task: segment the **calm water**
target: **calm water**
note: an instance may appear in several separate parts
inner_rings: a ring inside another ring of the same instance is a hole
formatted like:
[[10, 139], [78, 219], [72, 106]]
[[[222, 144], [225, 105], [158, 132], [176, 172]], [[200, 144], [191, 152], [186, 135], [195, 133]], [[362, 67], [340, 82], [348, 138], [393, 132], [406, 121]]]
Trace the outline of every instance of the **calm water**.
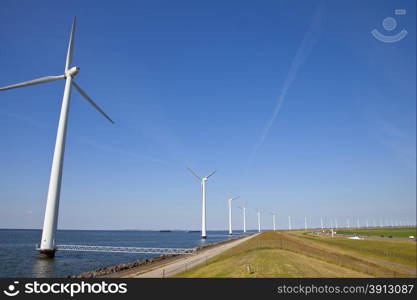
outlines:
[[[64, 277], [68, 275], [80, 273], [102, 267], [115, 265], [149, 257], [153, 255], [114, 253], [84, 252], [57, 251], [54, 260], [38, 258], [38, 253], [35, 249], [36, 244], [40, 242], [41, 230], [22, 230], [0, 229], [0, 277]], [[57, 234], [57, 244], [74, 244], [141, 247], [161, 247], [190, 248], [209, 243], [225, 240], [229, 238], [226, 231], [216, 231], [208, 232], [208, 237], [206, 241], [200, 239], [200, 232], [175, 231], [171, 232], [147, 231], [94, 231], [72, 230], [60, 230]]]

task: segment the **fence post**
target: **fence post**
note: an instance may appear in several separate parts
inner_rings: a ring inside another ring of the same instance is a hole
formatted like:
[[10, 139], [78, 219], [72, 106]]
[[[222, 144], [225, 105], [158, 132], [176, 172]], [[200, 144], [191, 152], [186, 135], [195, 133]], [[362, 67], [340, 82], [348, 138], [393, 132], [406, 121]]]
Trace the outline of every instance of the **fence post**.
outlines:
[[165, 269], [163, 269], [162, 272], [162, 278], [165, 278]]
[[247, 273], [250, 274], [252, 273], [251, 266], [252, 265], [248, 264], [246, 266]]

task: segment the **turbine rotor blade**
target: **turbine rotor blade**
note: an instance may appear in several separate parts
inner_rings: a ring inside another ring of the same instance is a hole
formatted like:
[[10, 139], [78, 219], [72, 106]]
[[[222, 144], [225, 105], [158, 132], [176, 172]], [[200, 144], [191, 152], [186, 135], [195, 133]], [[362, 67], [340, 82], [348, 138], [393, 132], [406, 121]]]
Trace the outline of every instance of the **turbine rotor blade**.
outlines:
[[238, 196], [231, 198], [231, 202], [232, 201], [239, 198], [241, 196]]
[[208, 178], [213, 175], [218, 171], [216, 170], [210, 174], [209, 175], [205, 177], [205, 178], [209, 179]]
[[26, 86], [39, 84], [62, 79], [66, 78], [65, 77], [65, 75], [61, 75], [57, 76], [48, 76], [39, 78], [32, 80], [27, 81], [3, 87], [0, 87], [0, 91], [5, 90], [22, 87]]
[[191, 168], [187, 167], [186, 167], [190, 172], [192, 174], [200, 181], [203, 179], [199, 177]]
[[69, 70], [72, 59], [73, 49], [74, 37], [75, 31], [76, 17], [74, 17], [74, 18], [70, 35], [70, 37], [67, 54], [66, 60], [65, 71]]
[[75, 81], [72, 81], [72, 83], [79, 93], [83, 96], [85, 100], [91, 104], [97, 110], [107, 119], [112, 123], [114, 123], [114, 121], [98, 106], [78, 85]]

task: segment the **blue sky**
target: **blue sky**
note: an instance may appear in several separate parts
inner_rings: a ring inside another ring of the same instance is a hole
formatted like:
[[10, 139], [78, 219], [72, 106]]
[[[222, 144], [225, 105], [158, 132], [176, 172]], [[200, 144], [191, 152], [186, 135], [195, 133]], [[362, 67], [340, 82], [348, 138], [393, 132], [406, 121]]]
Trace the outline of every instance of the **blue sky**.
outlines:
[[[241, 228], [241, 214], [236, 205], [248, 202], [248, 227], [256, 228], [256, 208], [264, 210], [262, 221], [264, 227], [271, 227], [270, 211], [278, 212], [278, 227], [287, 228], [287, 216], [291, 214], [294, 227], [303, 226], [306, 215], [311, 225], [318, 226], [322, 215], [327, 221], [335, 217], [341, 225], [349, 218], [352, 225], [358, 217], [363, 224], [366, 219], [414, 221], [416, 208], [416, 1], [139, 1], [3, 1], [0, 5], [0, 86], [48, 75], [57, 75], [63, 73], [70, 26], [74, 15], [78, 17], [73, 64], [82, 67], [76, 81], [117, 122], [113, 126], [87, 104], [75, 90], [72, 94], [58, 228], [95, 229], [197, 229], [200, 225], [200, 185], [185, 169], [186, 164], [202, 175], [219, 170], [207, 183], [207, 229], [225, 229], [227, 225], [226, 198], [239, 195], [234, 207], [234, 228]], [[59, 82], [0, 92], [0, 228], [38, 228], [42, 226], [52, 156], [64, 84]], [[409, 34], [398, 43], [384, 43], [375, 39], [370, 33], [375, 28], [386, 34], [395, 34], [404, 28]], [[383, 30], [382, 19], [394, 16], [399, 26], [391, 33]], [[407, 9], [407, 15], [394, 15], [394, 9]]]

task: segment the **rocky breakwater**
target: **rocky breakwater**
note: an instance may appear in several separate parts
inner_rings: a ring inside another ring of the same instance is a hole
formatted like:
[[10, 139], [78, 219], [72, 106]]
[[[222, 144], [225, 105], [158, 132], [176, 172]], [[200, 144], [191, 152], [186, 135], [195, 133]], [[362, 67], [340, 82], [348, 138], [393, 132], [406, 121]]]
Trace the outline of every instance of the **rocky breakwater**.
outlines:
[[75, 275], [70, 275], [66, 278], [92, 278], [104, 276], [122, 271], [128, 270], [133, 268], [147, 266], [154, 263], [159, 262], [172, 257], [176, 256], [180, 256], [180, 254], [165, 254], [167, 255], [162, 255], [150, 258], [135, 261], [128, 263], [119, 264], [115, 266], [105, 267], [100, 268], [90, 271]]

